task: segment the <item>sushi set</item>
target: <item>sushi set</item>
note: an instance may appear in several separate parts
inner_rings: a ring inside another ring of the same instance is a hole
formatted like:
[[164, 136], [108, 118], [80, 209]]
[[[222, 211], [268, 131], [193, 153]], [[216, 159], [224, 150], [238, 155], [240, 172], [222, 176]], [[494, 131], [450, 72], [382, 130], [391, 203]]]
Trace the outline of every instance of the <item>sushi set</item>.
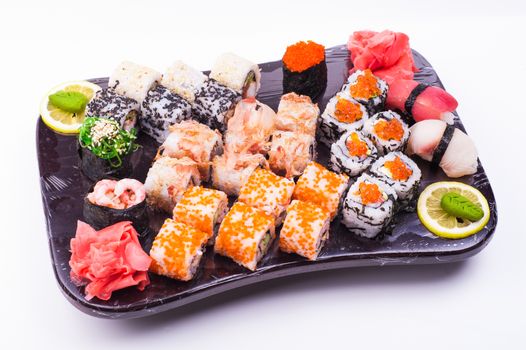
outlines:
[[432, 67], [420, 54], [410, 48], [408, 36], [402, 33], [361, 31], [351, 34], [348, 44], [331, 48], [307, 40], [287, 46], [280, 61], [257, 64], [232, 53], [220, 54], [207, 75], [178, 60], [163, 72], [125, 60], [108, 77], [60, 84], [43, 97], [37, 129], [37, 145], [44, 211], [55, 275], [63, 293], [79, 309], [94, 316], [108, 318], [134, 318], [168, 310], [245, 285], [301, 273], [347, 267], [398, 264], [425, 264], [458, 261], [476, 254], [488, 244], [497, 226], [496, 201], [473, 142], [455, 112], [458, 102], [447, 92]]

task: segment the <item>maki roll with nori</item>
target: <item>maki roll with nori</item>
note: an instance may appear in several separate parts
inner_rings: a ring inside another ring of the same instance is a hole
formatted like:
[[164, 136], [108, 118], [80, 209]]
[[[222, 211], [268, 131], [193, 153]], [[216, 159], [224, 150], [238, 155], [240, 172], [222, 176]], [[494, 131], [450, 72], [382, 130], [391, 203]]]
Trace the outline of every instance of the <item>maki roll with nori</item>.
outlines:
[[398, 196], [398, 209], [402, 209], [408, 207], [418, 194], [418, 190], [422, 175], [420, 170], [416, 163], [404, 154], [400, 152], [392, 152], [380, 158], [375, 162], [372, 165], [369, 172], [387, 185], [395, 190]]
[[377, 236], [384, 230], [388, 228], [395, 210], [395, 204], [397, 197], [395, 190], [378, 179], [367, 174], [362, 174], [350, 188], [344, 201], [342, 212], [342, 223], [352, 232], [358, 235], [369, 238], [373, 238]]
[[394, 112], [389, 110], [375, 114], [365, 122], [362, 132], [366, 137], [370, 138], [376, 147], [380, 156], [382, 156], [390, 152], [399, 151], [404, 151], [406, 147], [410, 134], [410, 130], [406, 123], [402, 120], [401, 116]]
[[178, 95], [161, 85], [157, 85], [153, 89], [149, 90], [141, 106], [141, 115], [139, 119], [141, 130], [153, 138], [160, 143], [164, 142], [169, 133], [169, 126], [190, 118], [191, 114], [191, 104]]
[[115, 120], [123, 130], [128, 131], [135, 127], [140, 113], [140, 105], [136, 100], [116, 93], [114, 89], [110, 88], [97, 91], [95, 96], [88, 104], [86, 108], [86, 116], [91, 117], [97, 117]]
[[373, 162], [377, 159], [377, 150], [373, 143], [360, 132], [358, 131], [350, 131], [342, 136], [338, 141], [331, 146], [331, 154], [329, 164], [330, 169], [339, 173], [344, 173], [352, 177], [359, 175], [370, 167]]
[[195, 96], [195, 101], [192, 107], [192, 114], [194, 119], [208, 126], [212, 129], [216, 129], [223, 133], [226, 129], [228, 120], [233, 116], [236, 105], [241, 99], [241, 94], [219, 83], [213, 79], [208, 79], [202, 86]]
[[365, 106], [369, 114], [372, 115], [383, 110], [387, 96], [388, 86], [386, 82], [373, 74], [369, 68], [365, 70], [358, 70], [351, 74], [341, 90], [341, 92], [351, 97]]
[[307, 95], [311, 98], [314, 99], [321, 95], [327, 84], [327, 67], [325, 59], [325, 47], [312, 41], [301, 41], [288, 47], [282, 59], [283, 65], [283, 93], [294, 92], [303, 95]]
[[242, 95], [243, 98], [255, 97], [260, 87], [261, 74], [258, 65], [246, 59], [232, 53], [226, 53], [218, 57], [210, 73], [210, 78], [215, 80], [221, 84], [228, 87]]
[[337, 95], [330, 99], [320, 119], [319, 133], [320, 141], [329, 147], [333, 144], [345, 133], [356, 130], [360, 130], [363, 126], [364, 120], [367, 120], [369, 116], [366, 108], [361, 104], [347, 95], [339, 92]]
[[123, 221], [131, 221], [133, 225], [140, 233], [146, 229], [148, 225], [148, 218], [146, 206], [146, 194], [144, 186], [139, 180], [125, 178], [121, 180], [105, 179], [98, 181], [85, 198], [84, 201], [83, 213], [85, 221], [93, 227], [98, 230], [116, 223]]
[[123, 130], [115, 120], [93, 117], [89, 117], [85, 119], [79, 131], [79, 154], [81, 161], [81, 170], [87, 177], [94, 181], [107, 177], [123, 178], [132, 172], [131, 158], [131, 154], [138, 149], [139, 145], [135, 142], [136, 138], [136, 129], [133, 128], [129, 131]]

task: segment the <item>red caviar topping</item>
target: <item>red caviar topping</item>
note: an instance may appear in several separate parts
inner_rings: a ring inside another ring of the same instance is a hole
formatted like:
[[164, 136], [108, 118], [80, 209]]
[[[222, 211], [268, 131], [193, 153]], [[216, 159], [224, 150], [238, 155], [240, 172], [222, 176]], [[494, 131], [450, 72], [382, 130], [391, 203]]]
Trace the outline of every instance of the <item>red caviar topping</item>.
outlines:
[[353, 102], [343, 98], [338, 98], [335, 108], [334, 116], [338, 121], [346, 123], [352, 123], [362, 118], [363, 114], [359, 104]]
[[295, 72], [301, 72], [322, 62], [325, 58], [325, 47], [312, 41], [300, 41], [298, 43], [288, 46], [282, 60], [288, 70]]
[[356, 132], [354, 132], [347, 138], [346, 142], [346, 146], [350, 155], [354, 157], [361, 157], [366, 156], [369, 151], [369, 149], [366, 142], [361, 140]]
[[401, 181], [405, 181], [412, 175], [413, 171], [402, 161], [400, 157], [396, 156], [393, 161], [385, 161], [384, 165], [390, 172], [391, 173], [391, 177], [395, 180]]
[[377, 136], [384, 140], [401, 140], [404, 134], [404, 130], [401, 123], [398, 119], [394, 118], [388, 121], [383, 119], [378, 121], [374, 126], [374, 130]]
[[363, 75], [359, 75], [356, 82], [350, 88], [351, 95], [355, 98], [368, 99], [373, 98], [380, 95], [381, 91], [377, 85], [377, 79], [372, 73], [370, 69], [366, 69]]
[[383, 196], [377, 184], [371, 183], [367, 183], [363, 182], [359, 184], [359, 191], [355, 192], [355, 194], [360, 195], [363, 204], [366, 205], [372, 203], [377, 203], [383, 201]]

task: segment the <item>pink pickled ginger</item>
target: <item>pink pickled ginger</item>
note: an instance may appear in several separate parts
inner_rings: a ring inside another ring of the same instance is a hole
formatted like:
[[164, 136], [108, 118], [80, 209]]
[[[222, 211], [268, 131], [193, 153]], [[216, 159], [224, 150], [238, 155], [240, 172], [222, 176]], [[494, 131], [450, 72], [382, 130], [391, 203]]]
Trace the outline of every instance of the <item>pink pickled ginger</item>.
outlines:
[[69, 263], [71, 270], [70, 276], [73, 282], [78, 285], [86, 285], [85, 289], [86, 299], [90, 300], [94, 297], [104, 300], [110, 299], [113, 291], [135, 285], [142, 291], [149, 283], [149, 278], [147, 272], [152, 259], [143, 251], [138, 240], [136, 231], [129, 221], [120, 222], [97, 231], [83, 221], [78, 221], [77, 226], [76, 236], [71, 239], [70, 245], [72, 254]]
[[414, 73], [418, 71], [414, 64], [413, 58], [409, 44], [409, 37], [403, 33], [397, 33], [387, 30], [381, 32], [367, 31], [358, 31], [353, 33], [348, 42], [348, 48], [351, 53], [351, 57], [354, 67], [350, 73], [357, 69], [363, 70], [370, 69], [375, 74], [389, 83], [398, 79], [413, 79]]

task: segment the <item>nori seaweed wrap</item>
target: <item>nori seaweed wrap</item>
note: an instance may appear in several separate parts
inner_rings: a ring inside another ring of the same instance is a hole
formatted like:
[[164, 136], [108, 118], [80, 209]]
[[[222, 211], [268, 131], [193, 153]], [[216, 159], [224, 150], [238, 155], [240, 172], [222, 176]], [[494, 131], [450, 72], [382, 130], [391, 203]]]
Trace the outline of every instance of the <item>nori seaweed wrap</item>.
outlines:
[[78, 149], [80, 160], [80, 167], [83, 173], [91, 180], [96, 181], [106, 177], [114, 177], [121, 178], [130, 174], [133, 169], [131, 162], [131, 154], [140, 147], [135, 143], [136, 135], [136, 129], [132, 129], [128, 131], [123, 130], [115, 120], [93, 117], [89, 117], [85, 119], [79, 133], [79, 145]]
[[302, 41], [288, 47], [283, 58], [283, 93], [295, 92], [295, 93], [308, 96], [312, 99], [319, 97], [325, 89], [327, 84], [327, 67], [325, 59], [325, 51], [324, 46], [318, 44], [311, 41], [303, 42]]
[[[113, 183], [114, 186], [119, 181], [105, 179], [95, 184], [91, 187], [89, 192], [84, 199], [83, 212], [84, 220], [93, 227], [98, 230], [121, 221], [131, 221], [134, 227], [138, 232], [142, 236], [148, 227], [148, 217], [146, 199], [142, 199], [139, 203], [130, 206], [126, 208], [115, 208], [103, 205], [93, 203], [90, 197], [101, 183], [104, 187], [105, 183]], [[131, 180], [137, 182], [136, 180]]]

